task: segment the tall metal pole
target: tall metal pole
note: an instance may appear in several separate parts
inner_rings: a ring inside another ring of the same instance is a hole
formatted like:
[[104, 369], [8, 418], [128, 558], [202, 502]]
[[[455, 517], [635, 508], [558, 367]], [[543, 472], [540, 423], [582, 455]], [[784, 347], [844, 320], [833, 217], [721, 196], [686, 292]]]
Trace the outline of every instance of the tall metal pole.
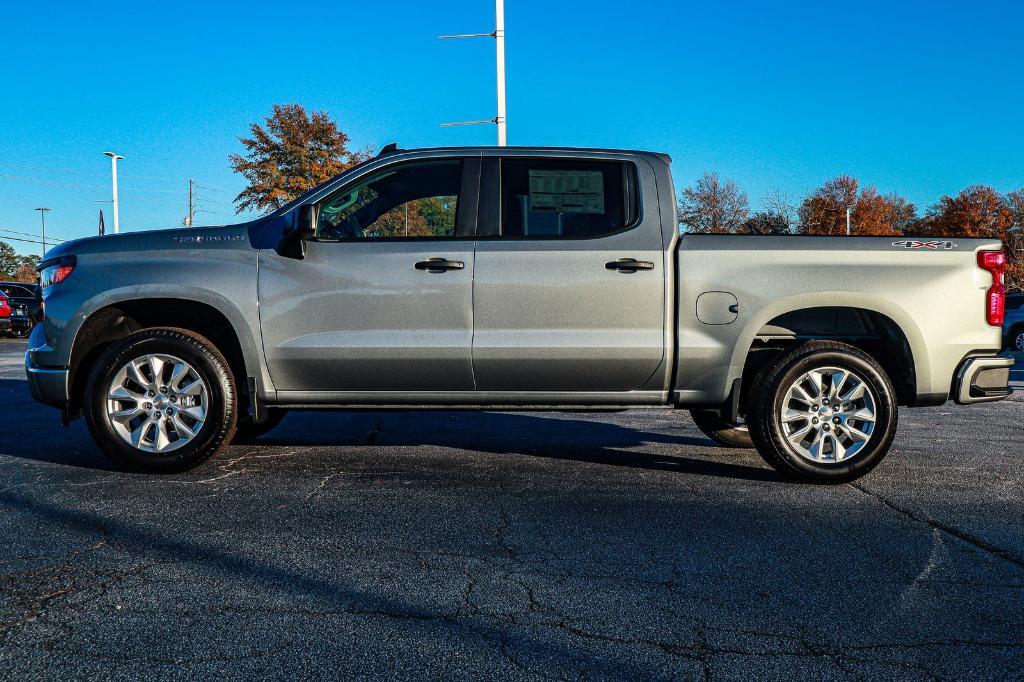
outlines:
[[497, 113], [496, 117], [497, 131], [497, 146], [507, 146], [506, 122], [505, 87], [505, 42], [504, 19], [504, 0], [496, 0], [496, 26], [494, 35], [496, 46], [497, 92]]
[[489, 37], [495, 39], [496, 45], [496, 60], [497, 112], [493, 119], [441, 123], [441, 127], [484, 124], [493, 123], [497, 125], [497, 146], [507, 146], [505, 92], [505, 41], [504, 18], [504, 0], [495, 0], [496, 14], [496, 29], [490, 33], [481, 33], [446, 35], [438, 36], [442, 39], [469, 38]]
[[42, 207], [34, 209], [40, 212], [41, 222], [41, 228], [42, 256], [46, 257], [45, 256], [46, 251], [45, 228], [45, 213], [51, 210], [50, 208]]
[[111, 158], [112, 166], [112, 192], [113, 214], [113, 229], [115, 234], [119, 232], [118, 190], [117, 179], [117, 160], [126, 158], [113, 152], [108, 152], [103, 153]]
[[851, 207], [846, 207], [846, 235], [849, 236], [851, 235], [851, 225], [850, 221], [851, 215]]
[[193, 185], [194, 181], [190, 178], [188, 181], [188, 203], [187, 226], [188, 228], [192, 228], [194, 224], [194, 213], [193, 190]]

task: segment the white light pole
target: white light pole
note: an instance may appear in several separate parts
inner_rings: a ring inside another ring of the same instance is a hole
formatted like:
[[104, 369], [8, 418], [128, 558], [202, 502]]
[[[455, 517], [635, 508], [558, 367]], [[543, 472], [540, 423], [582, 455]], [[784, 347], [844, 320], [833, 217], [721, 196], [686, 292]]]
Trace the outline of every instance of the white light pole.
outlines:
[[850, 220], [851, 216], [851, 207], [848, 206], [846, 209], [846, 235], [849, 236], [851, 235], [851, 224]]
[[113, 214], [113, 230], [115, 234], [119, 232], [118, 192], [117, 179], [117, 160], [126, 158], [113, 152], [108, 151], [103, 153], [111, 158], [112, 166], [112, 192]]
[[41, 232], [42, 252], [42, 256], [46, 257], [45, 256], [46, 251], [45, 230], [45, 213], [51, 210], [50, 208], [42, 207], [34, 209], [40, 212], [41, 222]]
[[446, 35], [438, 36], [442, 39], [483, 37], [494, 37], [496, 44], [496, 63], [497, 113], [493, 119], [447, 123], [439, 124], [444, 127], [451, 126], [471, 125], [487, 123], [495, 123], [497, 127], [497, 146], [506, 146], [507, 142], [505, 91], [505, 42], [504, 19], [504, 0], [495, 0], [496, 16], [495, 30], [490, 33], [485, 33]]
[[497, 112], [495, 121], [497, 126], [497, 145], [503, 147], [507, 142], [505, 100], [505, 57], [504, 0], [496, 0], [496, 28], [494, 34], [496, 45], [496, 73], [497, 95]]

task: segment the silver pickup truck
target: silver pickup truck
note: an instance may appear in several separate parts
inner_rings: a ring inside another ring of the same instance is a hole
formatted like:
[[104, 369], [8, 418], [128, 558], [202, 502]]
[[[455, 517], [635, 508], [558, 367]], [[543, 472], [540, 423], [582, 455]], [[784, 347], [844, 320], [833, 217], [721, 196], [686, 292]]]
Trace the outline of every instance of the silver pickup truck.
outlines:
[[895, 435], [898, 407], [994, 401], [1007, 397], [1010, 359], [1000, 356], [1004, 255], [996, 240], [959, 239], [679, 236], [669, 157], [649, 152], [552, 148], [459, 148], [400, 150], [389, 144], [380, 155], [345, 172], [263, 218], [235, 226], [142, 232], [69, 241], [52, 249], [40, 266], [46, 317], [32, 332], [25, 363], [34, 398], [63, 410], [64, 423], [82, 413], [98, 445], [121, 465], [154, 472], [178, 471], [200, 464], [233, 443], [258, 437], [279, 422], [286, 410], [335, 408], [604, 410], [632, 408], [688, 408], [701, 431], [725, 446], [756, 447], [768, 463], [791, 478], [837, 482], [863, 475], [883, 458]]

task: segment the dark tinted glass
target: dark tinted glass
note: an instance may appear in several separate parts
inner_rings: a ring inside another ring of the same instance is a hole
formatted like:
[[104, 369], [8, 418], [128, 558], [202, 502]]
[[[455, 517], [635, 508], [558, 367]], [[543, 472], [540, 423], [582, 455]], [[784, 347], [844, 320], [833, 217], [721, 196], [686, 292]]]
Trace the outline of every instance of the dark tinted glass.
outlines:
[[501, 232], [503, 236], [549, 238], [593, 237], [615, 232], [631, 225], [636, 220], [635, 171], [632, 164], [608, 161], [525, 159], [503, 159], [501, 163]]
[[384, 170], [352, 185], [331, 196], [320, 204], [317, 223], [317, 237], [325, 239], [415, 237], [438, 238], [455, 236], [459, 192], [461, 183], [461, 160], [440, 161], [412, 163]]
[[1006, 306], [1007, 310], [1016, 310], [1024, 308], [1024, 296], [1011, 295], [1006, 298]]

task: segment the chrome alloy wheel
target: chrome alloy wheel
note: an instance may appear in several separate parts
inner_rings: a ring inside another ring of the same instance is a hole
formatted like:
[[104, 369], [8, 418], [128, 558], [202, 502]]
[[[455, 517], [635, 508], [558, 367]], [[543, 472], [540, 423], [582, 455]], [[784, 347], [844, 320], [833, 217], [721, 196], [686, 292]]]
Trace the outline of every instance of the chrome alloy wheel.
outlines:
[[1014, 346], [1018, 352], [1024, 352], [1024, 331], [1020, 331], [1017, 335], [1014, 342]]
[[866, 381], [850, 370], [837, 367], [825, 367], [812, 370], [799, 377], [789, 388], [782, 403], [780, 417], [785, 437], [791, 449], [800, 456], [814, 463], [838, 463], [850, 459], [863, 449], [871, 439], [876, 423], [876, 399]]
[[196, 370], [186, 362], [176, 357], [162, 354], [149, 354], [129, 361], [114, 376], [107, 391], [106, 412], [110, 425], [126, 443], [142, 451], [163, 454], [184, 446], [200, 431], [205, 421], [208, 407], [208, 393], [206, 385]]

